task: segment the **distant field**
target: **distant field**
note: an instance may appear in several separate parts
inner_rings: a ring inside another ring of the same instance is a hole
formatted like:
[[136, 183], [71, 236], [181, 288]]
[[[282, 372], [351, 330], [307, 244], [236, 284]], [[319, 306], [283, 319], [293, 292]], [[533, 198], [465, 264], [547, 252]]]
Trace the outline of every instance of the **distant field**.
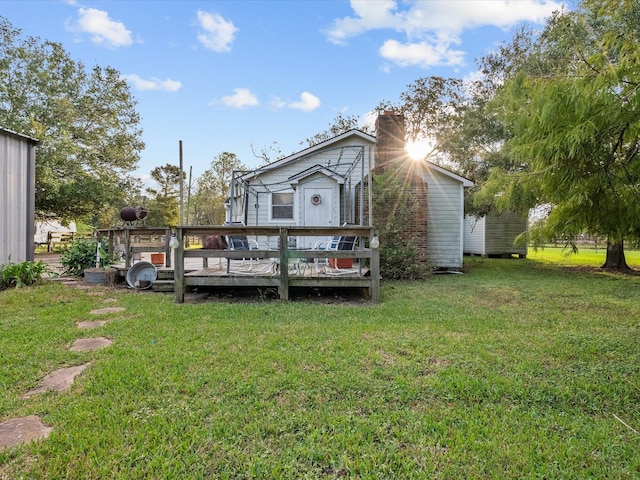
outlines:
[[[535, 251], [530, 248], [527, 257], [532, 260], [559, 265], [569, 265], [576, 266], [580, 265], [589, 266], [600, 266], [604, 263], [606, 254], [606, 247], [596, 249], [592, 247], [580, 247], [577, 254], [572, 254], [570, 249], [564, 249], [561, 247], [546, 247]], [[636, 269], [640, 269], [640, 250], [629, 250], [624, 253], [629, 266]]]

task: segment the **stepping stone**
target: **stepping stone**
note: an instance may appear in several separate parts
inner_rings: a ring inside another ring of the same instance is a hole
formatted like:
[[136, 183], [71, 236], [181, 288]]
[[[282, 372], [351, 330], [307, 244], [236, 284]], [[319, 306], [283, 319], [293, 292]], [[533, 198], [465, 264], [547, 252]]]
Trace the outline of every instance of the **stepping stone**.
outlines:
[[81, 351], [79, 352], [95, 350], [106, 347], [112, 344], [112, 340], [110, 340], [104, 337], [94, 337], [96, 338], [77, 339], [74, 343], [74, 345], [69, 348], [69, 351]]
[[27, 417], [17, 418], [0, 423], [0, 450], [14, 446], [43, 438], [47, 438], [53, 428], [43, 424], [39, 417], [32, 415]]
[[95, 309], [90, 311], [90, 314], [95, 315], [100, 315], [110, 313], [117, 313], [121, 312], [125, 310], [125, 308], [121, 307], [104, 307], [106, 308]]
[[116, 303], [118, 300], [115, 298], [105, 298], [103, 301], [103, 303]]
[[77, 327], [80, 329], [91, 329], [98, 328], [103, 326], [108, 322], [104, 321], [81, 321], [77, 323]]
[[43, 378], [40, 383], [40, 386], [28, 392], [24, 395], [24, 398], [28, 398], [36, 394], [43, 393], [48, 390], [63, 391], [70, 388], [76, 376], [80, 374], [90, 363], [85, 364], [73, 367], [62, 368], [57, 370]]

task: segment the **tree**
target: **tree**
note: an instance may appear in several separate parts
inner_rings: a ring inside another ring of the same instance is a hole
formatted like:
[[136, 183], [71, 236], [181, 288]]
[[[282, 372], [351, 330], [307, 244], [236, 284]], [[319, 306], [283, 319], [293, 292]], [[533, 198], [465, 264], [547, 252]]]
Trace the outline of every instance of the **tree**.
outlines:
[[323, 142], [348, 131], [354, 129], [358, 129], [366, 133], [372, 133], [370, 127], [364, 124], [362, 124], [359, 118], [355, 116], [345, 116], [341, 113], [338, 113], [331, 124], [330, 124], [328, 129], [311, 137], [306, 139], [307, 146], [310, 147]]
[[543, 32], [525, 50], [496, 96], [493, 107], [512, 134], [506, 146], [510, 155], [522, 165], [519, 172], [494, 169], [485, 189], [485, 196], [500, 194], [499, 203], [529, 208], [542, 202], [552, 205], [549, 217], [532, 231], [532, 238], [539, 243], [560, 237], [575, 249], [575, 240], [580, 233], [607, 236], [606, 268], [628, 269], [624, 254], [624, 241], [637, 241], [640, 237], [640, 78], [640, 6], [639, 2], [608, 0], [585, 0], [573, 12], [560, 12], [551, 17]]
[[[158, 226], [176, 225], [180, 222], [179, 199], [180, 167], [168, 163], [163, 166], [157, 167], [152, 170], [150, 174], [152, 179], [159, 185], [159, 189], [146, 188], [151, 197], [147, 205], [147, 209], [149, 213], [147, 223], [151, 225]], [[183, 171], [183, 181], [185, 176]]]
[[265, 166], [275, 161], [284, 157], [281, 149], [275, 140], [272, 144], [267, 147], [264, 147], [257, 153], [253, 145], [251, 145], [252, 152], [254, 157], [261, 160], [261, 166]]
[[143, 145], [136, 104], [126, 83], [115, 69], [96, 66], [88, 71], [82, 63], [73, 60], [60, 44], [31, 37], [22, 38], [20, 30], [16, 29], [5, 19], [0, 16], [0, 125], [41, 140], [36, 160], [36, 217], [40, 219], [55, 217], [67, 220], [91, 217], [104, 211], [106, 207], [121, 204], [125, 193], [137, 187], [130, 174], [136, 167]]
[[202, 225], [220, 225], [224, 223], [226, 215], [224, 204], [229, 194], [229, 190], [233, 171], [245, 171], [246, 168], [234, 153], [227, 152], [222, 152], [213, 159], [209, 167], [197, 180], [197, 190], [193, 200], [195, 210], [194, 219], [195, 223]]
[[407, 86], [407, 90], [401, 93], [399, 102], [382, 101], [376, 110], [391, 110], [405, 115], [406, 142], [428, 141], [431, 149], [424, 153], [423, 158], [451, 170], [473, 181], [476, 186], [465, 190], [465, 211], [478, 215], [486, 215], [492, 208], [491, 203], [474, 204], [474, 196], [489, 175], [493, 165], [507, 166], [509, 162], [501, 148], [505, 133], [500, 122], [487, 112], [485, 106], [492, 97], [494, 89], [491, 83], [486, 80], [467, 83], [460, 79], [432, 76], [418, 79]]

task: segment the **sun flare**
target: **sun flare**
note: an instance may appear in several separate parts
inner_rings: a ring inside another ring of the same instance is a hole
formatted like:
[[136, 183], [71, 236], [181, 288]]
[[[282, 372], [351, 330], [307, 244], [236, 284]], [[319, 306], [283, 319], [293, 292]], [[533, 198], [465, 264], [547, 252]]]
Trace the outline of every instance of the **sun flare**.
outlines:
[[412, 142], [407, 142], [405, 149], [411, 159], [416, 160], [422, 160], [426, 158], [430, 153], [433, 149], [433, 143], [427, 139], [420, 139]]

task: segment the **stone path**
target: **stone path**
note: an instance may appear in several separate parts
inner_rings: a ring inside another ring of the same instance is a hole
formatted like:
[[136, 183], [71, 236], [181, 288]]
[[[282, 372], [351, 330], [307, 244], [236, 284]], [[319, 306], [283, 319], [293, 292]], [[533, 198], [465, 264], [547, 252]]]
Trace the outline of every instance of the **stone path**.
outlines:
[[121, 312], [125, 310], [125, 308], [119, 307], [104, 307], [106, 308], [95, 309], [90, 311], [91, 316], [92, 315], [100, 315], [110, 313], [117, 313]]
[[46, 392], [47, 390], [62, 391], [66, 390], [70, 388], [76, 376], [86, 369], [89, 365], [89, 363], [73, 367], [62, 368], [55, 371], [43, 378], [37, 388], [31, 390], [24, 395], [25, 399], [37, 394]]
[[[32, 415], [26, 417], [11, 419], [0, 423], [0, 450], [48, 437], [53, 428], [44, 424], [38, 416]], [[50, 390], [57, 391], [65, 391], [71, 387], [76, 377], [82, 373], [91, 363], [71, 367], [61, 368], [44, 377], [38, 387], [27, 392], [22, 398], [29, 398], [33, 396]], [[105, 337], [78, 338], [68, 350], [75, 352], [84, 352], [107, 347], [112, 344], [112, 340]], [[81, 321], [76, 324], [79, 329], [95, 329], [103, 326], [108, 322], [105, 320], [98, 320], [94, 321]], [[101, 315], [111, 313], [119, 313], [126, 309], [119, 307], [107, 307], [91, 310], [90, 315]], [[112, 303], [115, 299], [104, 300]]]
[[79, 329], [91, 329], [98, 328], [103, 326], [108, 322], [104, 321], [81, 321], [76, 324]]
[[0, 450], [9, 447], [48, 437], [53, 428], [43, 424], [38, 416], [32, 415], [30, 416], [9, 420], [0, 424]]
[[89, 351], [106, 347], [111, 345], [112, 341], [104, 337], [96, 337], [94, 338], [77, 339], [74, 343], [69, 349], [70, 351], [83, 352]]

